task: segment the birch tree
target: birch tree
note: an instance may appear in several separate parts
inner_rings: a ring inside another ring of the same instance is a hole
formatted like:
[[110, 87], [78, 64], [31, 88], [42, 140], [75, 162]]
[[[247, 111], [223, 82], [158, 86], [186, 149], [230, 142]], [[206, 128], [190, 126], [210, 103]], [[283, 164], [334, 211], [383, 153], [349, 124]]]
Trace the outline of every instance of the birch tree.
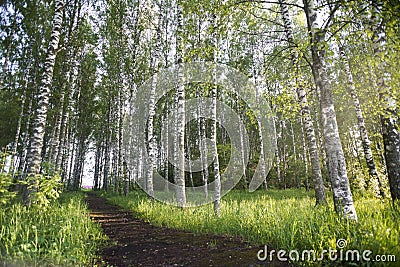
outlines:
[[[304, 127], [306, 135], [308, 151], [310, 155], [312, 175], [312, 180], [313, 180], [316, 199], [316, 204], [326, 204], [326, 198], [323, 181], [320, 163], [319, 159], [319, 155], [315, 132], [306, 95], [307, 95], [306, 91], [304, 88], [304, 83], [300, 77], [298, 77], [298, 81], [296, 83], [296, 92], [300, 103], [302, 115], [304, 122]], [[293, 26], [292, 22], [290, 18], [289, 12], [286, 0], [280, 0], [280, 6], [282, 19], [284, 23], [285, 31], [287, 40], [289, 44], [294, 44], [293, 30]], [[297, 51], [293, 47], [291, 55], [292, 64], [295, 67], [296, 77], [300, 75], [299, 70], [299, 56]]]
[[[213, 163], [214, 167], [214, 185], [215, 183], [214, 192], [214, 212], [218, 217], [220, 214], [221, 188], [220, 172], [219, 159], [217, 147], [217, 98], [216, 69], [213, 69], [213, 83], [211, 90], [211, 102], [212, 107], [211, 116], [212, 122], [211, 131], [212, 153], [214, 161]], [[213, 27], [212, 35], [211, 40], [213, 47], [213, 58], [214, 68], [216, 68], [217, 58], [218, 53], [217, 32], [217, 18], [215, 13], [211, 13], [211, 27]]]
[[351, 72], [350, 67], [345, 51], [344, 47], [340, 44], [339, 49], [340, 53], [343, 64], [343, 70], [345, 73], [348, 84], [348, 88], [352, 98], [355, 110], [359, 132], [360, 132], [361, 141], [364, 153], [364, 155], [367, 165], [369, 173], [370, 179], [369, 184], [373, 187], [374, 193], [379, 195], [383, 198], [386, 196], [383, 190], [383, 186], [378, 174], [372, 152], [371, 148], [371, 144], [365, 124], [364, 116], [362, 111], [361, 106], [358, 95], [357, 95], [352, 73]]
[[316, 8], [314, 0], [303, 0], [307, 20], [307, 24], [309, 32], [312, 57], [312, 64], [314, 80], [316, 85], [321, 90], [320, 103], [323, 128], [325, 140], [325, 147], [328, 165], [329, 174], [333, 192], [334, 203], [336, 212], [346, 218], [353, 220], [357, 220], [357, 214], [354, 205], [347, 174], [346, 163], [340, 138], [331, 89], [331, 84], [326, 70], [325, 55], [325, 36], [326, 30], [320, 27], [318, 21]]
[[148, 133], [147, 137], [148, 147], [149, 160], [148, 164], [151, 166], [148, 168], [147, 179], [147, 192], [152, 200], [154, 198], [153, 181], [153, 173], [155, 170], [156, 163], [155, 148], [155, 137], [153, 131], [154, 126], [155, 104], [155, 95], [157, 83], [157, 76], [159, 61], [160, 56], [161, 58], [161, 33], [162, 13], [160, 8], [155, 22], [157, 26], [155, 32], [154, 45], [152, 53], [153, 57], [152, 60], [154, 75], [153, 73], [152, 80], [151, 89], [149, 103], [149, 107], [148, 130], [147, 128]]
[[178, 0], [176, 4], [176, 22], [177, 26], [176, 41], [176, 58], [178, 66], [177, 88], [176, 93], [176, 107], [177, 111], [176, 136], [175, 140], [176, 154], [176, 177], [175, 181], [176, 189], [176, 199], [178, 206], [185, 207], [186, 203], [185, 182], [184, 156], [185, 150], [184, 151], [185, 129], [185, 92], [183, 67], [184, 53], [183, 26], [183, 13], [182, 4], [181, 0]]
[[391, 194], [393, 202], [399, 202], [400, 198], [400, 135], [398, 126], [399, 116], [396, 109], [396, 100], [393, 95], [393, 91], [391, 87], [391, 77], [389, 70], [388, 54], [389, 55], [387, 39], [385, 15], [382, 11], [384, 3], [382, 2], [377, 2], [374, 6], [371, 18], [372, 32], [373, 34], [372, 39], [374, 47], [374, 58], [378, 65], [376, 71], [376, 82], [379, 92], [379, 97], [384, 106], [383, 107], [383, 114], [381, 114], [382, 135], [384, 144], [384, 153]]
[[37, 189], [37, 186], [34, 177], [35, 175], [39, 174], [40, 170], [41, 156], [45, 129], [48, 109], [51, 83], [52, 81], [54, 67], [57, 54], [63, 18], [63, 10], [64, 4], [63, 0], [56, 0], [55, 3], [52, 31], [47, 52], [46, 59], [44, 65], [44, 71], [40, 87], [37, 95], [38, 103], [33, 122], [33, 131], [30, 140], [30, 146], [27, 158], [27, 173], [33, 178], [30, 184], [26, 190], [23, 199], [25, 204], [30, 205], [32, 202], [33, 195]]

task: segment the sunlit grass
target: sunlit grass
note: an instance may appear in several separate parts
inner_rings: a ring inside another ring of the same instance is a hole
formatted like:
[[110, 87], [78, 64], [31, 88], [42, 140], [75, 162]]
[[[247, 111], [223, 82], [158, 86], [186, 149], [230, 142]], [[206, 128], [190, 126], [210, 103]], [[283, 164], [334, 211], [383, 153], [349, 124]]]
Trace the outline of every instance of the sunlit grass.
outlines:
[[181, 209], [158, 202], [151, 202], [143, 192], [133, 192], [127, 197], [110, 194], [104, 195], [112, 202], [132, 211], [140, 217], [154, 224], [187, 230], [199, 233], [206, 233], [225, 234], [242, 237], [256, 244], [267, 245], [276, 249], [293, 250], [314, 250], [318, 252], [328, 248], [336, 249], [336, 243], [338, 239], [345, 239], [347, 243], [346, 249], [371, 250], [373, 255], [382, 254], [393, 254], [400, 261], [400, 250], [399, 241], [400, 235], [399, 222], [400, 216], [398, 211], [394, 210], [390, 203], [368, 198], [357, 199], [355, 204], [359, 219], [357, 223], [340, 219], [333, 210], [333, 204], [329, 203], [329, 207], [316, 207], [312, 193], [301, 190], [271, 190], [251, 193], [239, 191], [232, 191], [222, 199], [221, 217], [217, 218], [213, 214], [212, 204], [200, 207]]
[[13, 204], [0, 210], [0, 265], [12, 262], [17, 266], [90, 266], [99, 246], [104, 240], [100, 226], [94, 223], [90, 220], [84, 199], [84, 193], [64, 193], [59, 200], [55, 201], [48, 206], [43, 208], [33, 206], [29, 208], [25, 207], [20, 204]]

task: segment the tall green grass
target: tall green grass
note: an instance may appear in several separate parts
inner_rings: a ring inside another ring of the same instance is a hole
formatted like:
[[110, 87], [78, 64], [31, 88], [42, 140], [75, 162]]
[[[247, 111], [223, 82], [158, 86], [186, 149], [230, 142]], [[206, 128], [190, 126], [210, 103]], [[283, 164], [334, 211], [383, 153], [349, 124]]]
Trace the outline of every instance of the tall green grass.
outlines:
[[399, 241], [400, 235], [399, 222], [400, 216], [398, 211], [394, 210], [389, 202], [384, 203], [378, 199], [359, 198], [355, 203], [359, 219], [357, 223], [340, 219], [333, 210], [332, 203], [327, 207], [315, 207], [315, 201], [312, 194], [302, 190], [270, 190], [251, 193], [240, 191], [232, 191], [222, 199], [221, 217], [217, 218], [213, 214], [212, 204], [201, 207], [182, 209], [157, 202], [151, 202], [143, 192], [133, 192], [127, 197], [110, 194], [104, 194], [110, 201], [132, 211], [138, 216], [156, 225], [165, 226], [187, 230], [199, 233], [208, 233], [225, 234], [242, 237], [256, 244], [268, 246], [278, 250], [314, 250], [318, 252], [328, 248], [336, 249], [336, 241], [344, 238], [347, 242], [345, 249], [372, 250], [372, 255], [383, 254], [393, 254], [400, 261], [400, 250]]
[[19, 204], [15, 204], [4, 207], [0, 210], [0, 265], [7, 263], [12, 263], [17, 266], [91, 266], [93, 260], [96, 256], [96, 251], [105, 239], [102, 234], [100, 226], [92, 222], [89, 217], [83, 193], [63, 193], [59, 199], [50, 203], [47, 207], [32, 206], [28, 208]]

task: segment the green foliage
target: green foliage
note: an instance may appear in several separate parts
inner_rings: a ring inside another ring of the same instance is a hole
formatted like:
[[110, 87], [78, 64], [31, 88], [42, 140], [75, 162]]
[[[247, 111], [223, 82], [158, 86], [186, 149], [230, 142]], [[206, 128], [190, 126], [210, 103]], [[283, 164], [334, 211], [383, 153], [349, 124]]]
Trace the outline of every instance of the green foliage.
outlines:
[[242, 237], [256, 244], [269, 246], [275, 249], [291, 250], [295, 249], [299, 251], [313, 249], [317, 252], [330, 248], [336, 249], [336, 243], [338, 239], [345, 239], [347, 243], [346, 249], [372, 250], [373, 254], [389, 254], [400, 255], [400, 249], [398, 245], [400, 232], [398, 222], [400, 215], [389, 203], [384, 203], [376, 199], [360, 198], [355, 205], [359, 218], [359, 222], [344, 221], [333, 211], [332, 203], [327, 207], [315, 207], [315, 200], [311, 193], [300, 190], [270, 190], [251, 193], [240, 191], [233, 191], [222, 200], [221, 207], [221, 214], [219, 218], [214, 216], [212, 205], [194, 208], [181, 209], [161, 203], [150, 201], [143, 192], [133, 192], [127, 197], [110, 194], [105, 195], [110, 201], [134, 212], [138, 216], [156, 225], [171, 227], [201, 233], [225, 234]]
[[59, 181], [60, 181], [60, 177], [57, 175], [51, 176], [47, 176], [40, 174], [33, 176], [28, 176], [26, 183], [28, 185], [28, 189], [36, 189], [36, 191], [33, 195], [32, 203], [36, 204], [36, 205], [41, 207], [49, 205], [51, 201], [57, 199], [59, 196], [62, 185]]
[[12, 199], [16, 196], [16, 192], [13, 192], [9, 190], [10, 188], [13, 184], [13, 180], [11, 175], [2, 172], [1, 174], [0, 172], [0, 206], [4, 205], [11, 202]]
[[29, 176], [24, 180], [14, 180], [10, 173], [0, 172], [0, 206], [3, 205], [11, 204], [13, 199], [18, 193], [12, 190], [17, 186], [22, 185], [27, 186], [28, 189], [34, 191], [34, 194], [32, 194], [32, 203], [39, 207], [44, 207], [49, 206], [50, 203], [58, 198], [60, 194], [62, 187], [62, 183], [60, 183], [60, 179], [61, 179], [59, 175], [51, 175], [37, 174], [33, 176]]
[[89, 266], [96, 254], [98, 248], [105, 240], [99, 225], [93, 223], [88, 216], [88, 211], [84, 200], [84, 193], [63, 193], [58, 200], [50, 203], [46, 210], [38, 206], [25, 207], [20, 204], [14, 204], [0, 211], [0, 265], [4, 264], [13, 263], [19, 266]]
[[15, 131], [17, 127], [18, 110], [18, 106], [20, 103], [19, 99], [18, 99], [13, 95], [14, 93], [7, 90], [2, 90], [0, 93], [0, 148], [7, 146], [11, 142], [12, 142], [15, 135]]

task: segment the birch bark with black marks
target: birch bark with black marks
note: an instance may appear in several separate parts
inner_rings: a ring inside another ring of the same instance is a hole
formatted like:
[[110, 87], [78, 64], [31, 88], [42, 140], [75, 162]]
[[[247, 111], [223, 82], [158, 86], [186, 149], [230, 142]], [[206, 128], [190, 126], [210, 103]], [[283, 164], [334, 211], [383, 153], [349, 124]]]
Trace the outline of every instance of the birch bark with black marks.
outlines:
[[183, 28], [183, 12], [181, 0], [178, 0], [176, 4], [176, 12], [177, 10], [176, 19], [177, 26], [176, 41], [176, 45], [177, 47], [176, 52], [178, 68], [177, 86], [176, 95], [176, 100], [177, 104], [176, 106], [177, 112], [176, 135], [175, 141], [176, 153], [176, 177], [175, 181], [176, 185], [176, 199], [178, 207], [186, 207], [185, 176], [184, 163], [184, 159], [185, 121], [185, 94], [183, 66], [184, 51]]
[[56, 113], [56, 122], [53, 128], [54, 129], [52, 134], [50, 147], [48, 155], [48, 161], [54, 165], [56, 173], [59, 170], [60, 152], [62, 145], [65, 123], [64, 125], [65, 113], [67, 112], [68, 94], [71, 89], [67, 88], [72, 86], [69, 82], [73, 80], [73, 70], [72, 62], [76, 61], [80, 48], [73, 43], [73, 37], [76, 33], [75, 30], [79, 27], [82, 18], [81, 13], [82, 4], [79, 0], [74, 0], [73, 3], [66, 3], [66, 5], [71, 5], [72, 9], [70, 13], [68, 13], [68, 29], [63, 46], [68, 48], [63, 57], [62, 72], [63, 75], [62, 80], [62, 84], [60, 92], [59, 109], [58, 113]]
[[[306, 191], [310, 190], [309, 189], [309, 181], [308, 183], [309, 172], [308, 167], [309, 169], [309, 161], [307, 151], [307, 147], [305, 131], [305, 125], [303, 119], [303, 117], [300, 117], [301, 123], [302, 143], [302, 159], [304, 163], [305, 171], [305, 176], [306, 178], [305, 183]], [[315, 132], [314, 134], [314, 139], [315, 137]], [[317, 150], [318, 152], [318, 149]]]
[[169, 99], [168, 95], [165, 99], [165, 111], [163, 116], [163, 120], [162, 124], [164, 125], [165, 129], [165, 131], [163, 139], [162, 138], [163, 142], [164, 149], [163, 147], [164, 157], [163, 166], [165, 179], [164, 190], [169, 193], [169, 158], [168, 160], [169, 154], [169, 137], [168, 139], [170, 129], [169, 128], [169, 120], [168, 116], [169, 108]]
[[[300, 104], [302, 116], [301, 123], [302, 121], [302, 129], [304, 128], [307, 146], [310, 157], [311, 164], [312, 178], [314, 185], [316, 200], [316, 204], [326, 204], [326, 196], [324, 188], [322, 173], [319, 158], [318, 146], [313, 123], [307, 99], [307, 93], [304, 87], [304, 84], [300, 78], [296, 83], [296, 93]], [[286, 0], [280, 0], [280, 6], [282, 17], [284, 23], [286, 36], [288, 43], [294, 43], [293, 30], [293, 25], [290, 17]], [[299, 65], [299, 56], [296, 50], [294, 48], [291, 56], [292, 63], [296, 70], [297, 74], [299, 70], [298, 63]], [[307, 156], [305, 150], [303, 150], [303, 157]], [[307, 174], [307, 162], [305, 162], [306, 168], [306, 176]], [[306, 181], [306, 186], [308, 189], [308, 178]]]
[[[259, 157], [261, 169], [261, 174], [263, 181], [264, 189], [267, 191], [268, 187], [266, 179], [267, 174], [266, 173], [265, 161], [264, 148], [264, 141], [262, 131], [261, 118], [261, 114], [257, 114], [258, 135], [258, 136], [260, 143], [260, 159]], [[259, 98], [259, 85], [257, 77], [257, 73], [255, 64], [254, 51], [255, 53], [254, 44], [252, 44], [252, 51], [253, 49], [252, 58], [252, 63], [253, 75], [256, 93], [255, 91], [256, 100], [256, 104], [260, 103]]]
[[213, 164], [214, 168], [214, 196], [213, 200], [214, 208], [214, 213], [216, 216], [220, 216], [221, 187], [220, 172], [219, 159], [217, 147], [217, 87], [216, 80], [217, 82], [216, 72], [216, 68], [218, 53], [217, 28], [217, 18], [214, 12], [210, 14], [210, 23], [212, 28], [212, 33], [211, 40], [213, 52], [213, 65], [212, 76], [213, 82], [211, 90], [211, 118], [212, 122], [211, 129], [212, 154], [214, 160]]
[[111, 114], [111, 101], [109, 101], [108, 106], [107, 123], [106, 132], [105, 139], [106, 137], [105, 150], [105, 161], [104, 165], [103, 184], [103, 190], [107, 191], [108, 189], [109, 183], [109, 179], [110, 159], [110, 148], [112, 139], [111, 126], [110, 128], [111, 122], [111, 118], [110, 120]]
[[[99, 188], [99, 176], [101, 168], [102, 150], [102, 145], [101, 141], [98, 141], [98, 142], [96, 145], [95, 160], [94, 175], [93, 188], [94, 190], [98, 190]], [[99, 139], [101, 140], [101, 138]]]
[[276, 126], [278, 118], [274, 116], [273, 121], [273, 129], [274, 139], [275, 145], [274, 143], [275, 149], [275, 162], [276, 166], [278, 183], [281, 183], [282, 178], [281, 176], [280, 161], [280, 156], [278, 142], [278, 137], [277, 130]]
[[[26, 98], [27, 98], [27, 86], [28, 82], [27, 80], [29, 76], [28, 75], [25, 79], [24, 91], [21, 97], [21, 109], [19, 115], [17, 124], [17, 128], [14, 140], [11, 163], [12, 163], [10, 172], [14, 177], [18, 164], [18, 157], [21, 161], [21, 157], [20, 159], [17, 154], [18, 149], [18, 145], [20, 138], [21, 131], [22, 125], [22, 119], [24, 115]], [[30, 72], [28, 68], [28, 73]]]
[[321, 91], [320, 103], [325, 142], [325, 147], [328, 165], [329, 174], [332, 187], [335, 209], [337, 213], [345, 218], [353, 220], [357, 220], [357, 214], [354, 205], [349, 183], [344, 155], [338, 128], [331, 89], [331, 84], [327, 73], [324, 55], [325, 51], [324, 43], [325, 41], [325, 32], [319, 27], [314, 0], [303, 0], [304, 4], [311, 45], [313, 74], [316, 85]]
[[27, 158], [27, 172], [32, 178], [28, 187], [24, 193], [23, 200], [24, 204], [28, 205], [32, 204], [32, 199], [33, 195], [37, 189], [37, 184], [34, 178], [35, 174], [39, 174], [40, 168], [42, 150], [49, 103], [50, 89], [52, 81], [54, 67], [57, 54], [63, 18], [63, 7], [64, 5], [63, 0], [56, 0], [53, 21], [52, 31], [47, 52], [46, 59], [44, 65], [44, 70], [40, 88], [37, 96], [38, 100], [37, 107], [34, 117], [32, 134], [30, 138], [30, 146]]
[[294, 122], [290, 121], [290, 126], [292, 141], [293, 152], [294, 160], [294, 171], [296, 187], [299, 188], [298, 170], [297, 166], [297, 154], [296, 143], [295, 139], [296, 139], [295, 133], [293, 127], [293, 123]]
[[279, 135], [281, 139], [282, 146], [281, 147], [282, 150], [280, 154], [281, 154], [282, 169], [281, 174], [282, 179], [283, 183], [283, 188], [286, 189], [287, 187], [287, 161], [285, 133], [286, 127], [286, 123], [284, 119], [280, 120], [280, 131]]
[[[241, 164], [243, 175], [243, 180], [244, 178], [246, 189], [249, 185], [249, 183], [247, 179], [246, 172], [246, 166], [245, 161], [246, 163], [245, 155], [247, 155], [247, 151], [245, 151], [244, 140], [244, 132], [246, 131], [245, 126], [242, 122], [239, 126], [240, 141], [240, 145], [241, 151], [240, 150], [241, 156]], [[267, 181], [265, 181], [265, 185], [267, 186]], [[242, 119], [243, 121], [243, 118]]]
[[376, 167], [371, 148], [371, 144], [365, 124], [364, 116], [362, 110], [358, 95], [357, 96], [355, 85], [353, 81], [353, 76], [351, 72], [349, 63], [343, 46], [340, 44], [339, 49], [340, 53], [343, 64], [343, 70], [345, 73], [350, 94], [353, 100], [357, 121], [358, 129], [360, 133], [361, 141], [365, 159], [366, 161], [370, 178], [367, 185], [371, 187], [375, 194], [384, 198], [385, 194], [383, 190], [383, 186], [378, 173]]
[[148, 163], [148, 171], [146, 177], [146, 184], [147, 192], [149, 196], [152, 201], [154, 199], [153, 178], [153, 174], [156, 168], [156, 157], [155, 153], [156, 147], [154, 132], [155, 101], [155, 95], [158, 79], [158, 74], [157, 76], [159, 62], [159, 58], [162, 56], [161, 51], [161, 33], [162, 15], [162, 11], [160, 7], [156, 20], [157, 26], [156, 31], [154, 35], [154, 45], [152, 53], [153, 57], [152, 62], [154, 74], [153, 73], [149, 101], [149, 114], [147, 130], [148, 132], [147, 137], [149, 161]]
[[[204, 187], [204, 195], [207, 200], [208, 197], [208, 186], [207, 186], [209, 178], [209, 174], [207, 162], [207, 152], [208, 150], [206, 141], [205, 143], [206, 137], [206, 121], [204, 117], [200, 117], [199, 120], [199, 140], [203, 140], [204, 141], [199, 143], [200, 154], [202, 167], [202, 176]], [[198, 108], [199, 109], [198, 111], [201, 115], [201, 111], [204, 107], [200, 104]]]

